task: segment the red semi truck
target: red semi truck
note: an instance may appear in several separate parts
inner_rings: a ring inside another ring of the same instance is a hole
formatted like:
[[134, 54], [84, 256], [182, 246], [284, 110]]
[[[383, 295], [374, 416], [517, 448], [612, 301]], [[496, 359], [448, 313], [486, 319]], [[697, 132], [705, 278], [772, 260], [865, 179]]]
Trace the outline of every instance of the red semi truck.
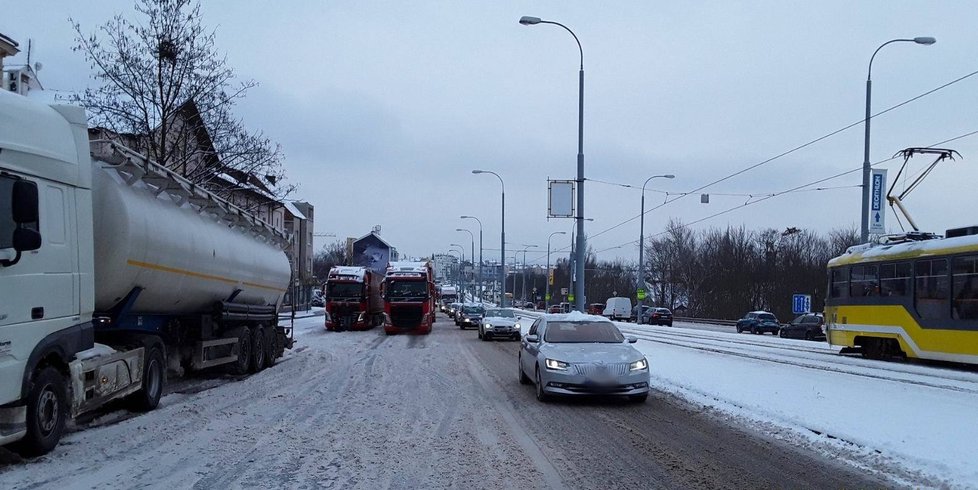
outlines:
[[385, 333], [389, 335], [404, 332], [427, 334], [431, 332], [435, 317], [436, 292], [433, 277], [433, 268], [430, 261], [420, 262], [391, 262], [388, 267], [383, 290], [385, 319], [384, 326]]
[[327, 281], [324, 287], [325, 305], [325, 328], [330, 331], [355, 330], [367, 330], [384, 323], [384, 303], [381, 296], [381, 279], [379, 275], [363, 267], [336, 266], [329, 271]]

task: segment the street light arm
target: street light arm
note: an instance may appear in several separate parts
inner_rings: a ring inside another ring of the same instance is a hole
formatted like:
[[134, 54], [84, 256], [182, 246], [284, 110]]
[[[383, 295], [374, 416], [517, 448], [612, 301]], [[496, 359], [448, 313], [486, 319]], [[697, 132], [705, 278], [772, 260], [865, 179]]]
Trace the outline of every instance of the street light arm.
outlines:
[[583, 70], [583, 50], [580, 42], [578, 38], [574, 32], [563, 24], [553, 21], [541, 20], [539, 23], [556, 25], [563, 28], [573, 36], [578, 45], [580, 54], [580, 70], [584, 71]]
[[658, 178], [667, 178], [671, 179], [675, 177], [674, 175], [670, 174], [666, 174], [662, 175], [655, 175], [648, 178], [644, 183], [642, 187], [642, 192], [644, 193], [645, 188], [649, 182], [653, 179]]
[[482, 170], [473, 170], [473, 174], [484, 173], [491, 174], [497, 177], [497, 178], [500, 182], [502, 187], [502, 192], [505, 193], [505, 185], [502, 178], [496, 173], [492, 171]]
[[928, 45], [933, 44], [937, 41], [931, 37], [918, 37], [914, 38], [899, 38], [888, 41], [880, 45], [874, 52], [870, 60], [867, 75], [867, 81], [871, 80], [871, 72], [874, 59], [877, 54], [884, 46], [898, 42], [913, 42], [919, 44]]

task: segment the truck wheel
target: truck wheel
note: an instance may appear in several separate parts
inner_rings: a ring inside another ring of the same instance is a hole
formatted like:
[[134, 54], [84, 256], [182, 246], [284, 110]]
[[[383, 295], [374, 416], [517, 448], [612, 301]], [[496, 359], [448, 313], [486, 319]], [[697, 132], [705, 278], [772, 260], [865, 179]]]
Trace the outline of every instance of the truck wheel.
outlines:
[[251, 363], [249, 369], [250, 373], [258, 373], [266, 367], [267, 351], [267, 338], [264, 327], [259, 326], [252, 329], [251, 351]]
[[277, 337], [277, 333], [275, 327], [268, 327], [264, 329], [266, 335], [265, 339], [266, 343], [266, 359], [265, 357], [266, 368], [271, 367], [275, 364], [278, 356]]
[[127, 399], [130, 411], [145, 412], [155, 409], [158, 405], [164, 389], [166, 368], [165, 358], [159, 346], [155, 345], [147, 348], [142, 377], [142, 388]]
[[27, 433], [24, 438], [16, 443], [15, 449], [24, 456], [40, 456], [52, 450], [58, 443], [64, 431], [68, 410], [68, 401], [65, 380], [61, 373], [51, 366], [42, 369], [33, 381], [27, 399]]
[[238, 340], [237, 345], [237, 360], [229, 365], [229, 369], [232, 374], [240, 375], [247, 374], [251, 364], [252, 340], [251, 331], [246, 327], [241, 327], [233, 331]]

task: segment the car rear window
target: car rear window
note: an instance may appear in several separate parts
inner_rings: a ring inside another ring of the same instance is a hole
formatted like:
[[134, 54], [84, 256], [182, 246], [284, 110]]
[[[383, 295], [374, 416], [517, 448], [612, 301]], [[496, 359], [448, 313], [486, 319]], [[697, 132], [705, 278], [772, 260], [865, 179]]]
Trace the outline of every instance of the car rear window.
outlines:
[[776, 317], [773, 314], [767, 313], [763, 314], [759, 314], [757, 318], [764, 320], [777, 321]]
[[544, 340], [551, 343], [620, 343], [624, 341], [624, 337], [615, 325], [610, 322], [552, 322], [547, 325]]

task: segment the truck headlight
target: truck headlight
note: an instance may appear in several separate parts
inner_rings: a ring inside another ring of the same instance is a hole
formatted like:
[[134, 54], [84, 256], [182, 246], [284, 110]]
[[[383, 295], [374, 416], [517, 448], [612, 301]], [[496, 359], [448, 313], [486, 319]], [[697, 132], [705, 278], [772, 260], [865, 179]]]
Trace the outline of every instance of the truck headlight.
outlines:
[[644, 370], [648, 368], [648, 364], [647, 359], [643, 358], [630, 364], [629, 367], [630, 371], [635, 371]]
[[545, 362], [547, 368], [553, 370], [564, 371], [571, 367], [569, 363], [553, 359], [548, 358]]

